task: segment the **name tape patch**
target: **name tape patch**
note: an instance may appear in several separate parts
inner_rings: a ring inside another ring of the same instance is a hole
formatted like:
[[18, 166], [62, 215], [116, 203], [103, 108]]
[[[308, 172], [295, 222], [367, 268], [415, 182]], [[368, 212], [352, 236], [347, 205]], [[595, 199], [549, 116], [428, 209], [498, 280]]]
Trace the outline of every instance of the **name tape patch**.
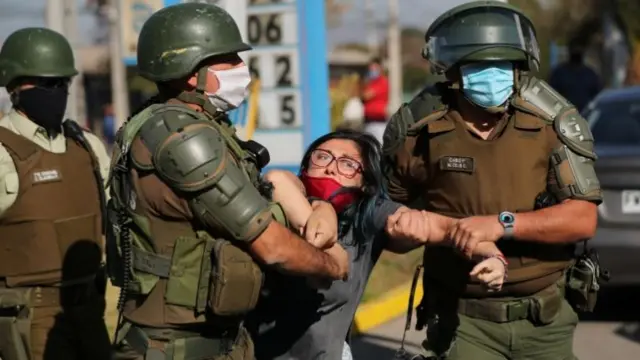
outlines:
[[447, 156], [442, 156], [439, 161], [440, 166], [440, 170], [447, 171], [453, 171], [462, 172], [473, 173], [475, 168], [475, 163], [473, 158], [469, 157]]
[[46, 182], [59, 181], [61, 178], [60, 172], [55, 169], [51, 169], [53, 170], [46, 170], [35, 172], [33, 174], [33, 182], [36, 183], [42, 183]]

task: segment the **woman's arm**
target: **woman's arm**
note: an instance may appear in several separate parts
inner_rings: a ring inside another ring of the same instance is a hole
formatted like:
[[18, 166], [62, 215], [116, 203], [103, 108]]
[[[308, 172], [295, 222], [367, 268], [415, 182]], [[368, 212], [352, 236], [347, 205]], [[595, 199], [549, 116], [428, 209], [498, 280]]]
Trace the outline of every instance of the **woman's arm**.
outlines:
[[278, 170], [271, 170], [266, 173], [264, 178], [273, 184], [273, 191], [272, 196], [273, 200], [279, 203], [283, 209], [286, 216], [293, 229], [298, 229], [301, 235], [306, 224], [313, 211], [313, 209], [306, 197], [305, 189], [302, 184], [296, 176], [290, 172]]

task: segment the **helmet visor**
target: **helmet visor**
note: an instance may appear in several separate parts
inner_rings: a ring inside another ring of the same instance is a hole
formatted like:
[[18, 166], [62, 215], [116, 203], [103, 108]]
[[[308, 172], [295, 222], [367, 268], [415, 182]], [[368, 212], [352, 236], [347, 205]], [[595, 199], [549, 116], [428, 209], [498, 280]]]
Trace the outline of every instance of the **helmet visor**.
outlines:
[[483, 60], [522, 60], [529, 56], [531, 66], [538, 70], [539, 64], [540, 52], [534, 29], [528, 20], [518, 14], [512, 14], [504, 16], [499, 23], [474, 25], [468, 25], [463, 22], [434, 31], [434, 35], [428, 38], [425, 50], [427, 58], [438, 71], [444, 71], [474, 53], [485, 50], [502, 48], [521, 51], [524, 57], [520, 59], [513, 57], [514, 51], [505, 51], [502, 57], [500, 51], [487, 52], [496, 58], [487, 58]]

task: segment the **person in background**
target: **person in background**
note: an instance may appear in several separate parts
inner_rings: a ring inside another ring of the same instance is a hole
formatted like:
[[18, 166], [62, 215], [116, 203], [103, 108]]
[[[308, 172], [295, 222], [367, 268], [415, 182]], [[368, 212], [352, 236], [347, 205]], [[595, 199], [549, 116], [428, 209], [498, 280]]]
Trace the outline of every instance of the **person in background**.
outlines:
[[110, 159], [100, 139], [65, 116], [70, 82], [78, 74], [70, 42], [61, 34], [46, 28], [23, 28], [9, 35], [0, 49], [0, 86], [6, 87], [13, 107], [0, 121], [0, 292], [0, 358], [6, 360], [83, 359], [110, 360], [110, 341], [104, 320], [106, 280], [102, 267], [104, 206], [107, 199], [104, 180], [108, 175]]
[[358, 95], [361, 93], [361, 80], [357, 78], [348, 86], [349, 97], [345, 104], [343, 111], [343, 118], [341, 123], [338, 127], [338, 130], [346, 129], [357, 130], [362, 130], [364, 115], [364, 105]]
[[105, 141], [110, 148], [115, 141], [116, 130], [116, 123], [114, 115], [113, 104], [109, 103], [104, 106], [103, 130], [103, 134]]
[[382, 143], [383, 136], [387, 121], [387, 109], [389, 101], [389, 83], [387, 77], [383, 72], [383, 68], [380, 59], [376, 58], [370, 62], [364, 90], [362, 97], [362, 101], [364, 105], [364, 131], [374, 136], [378, 141]]
[[575, 41], [569, 43], [569, 60], [557, 66], [552, 72], [550, 78], [550, 85], [557, 91], [574, 105], [578, 111], [582, 111], [588, 104], [602, 89], [601, 80], [594, 70], [584, 63], [584, 47]]

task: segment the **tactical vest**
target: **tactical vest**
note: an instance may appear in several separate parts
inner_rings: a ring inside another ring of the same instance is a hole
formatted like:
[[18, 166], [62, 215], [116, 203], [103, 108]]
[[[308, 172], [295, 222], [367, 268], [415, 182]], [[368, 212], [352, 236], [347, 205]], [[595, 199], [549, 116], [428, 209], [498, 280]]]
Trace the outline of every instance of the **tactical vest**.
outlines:
[[[170, 327], [174, 325], [203, 323], [209, 320], [204, 317], [211, 305], [211, 298], [221, 291], [218, 287], [234, 287], [240, 292], [252, 281], [262, 281], [262, 274], [257, 267], [246, 266], [230, 269], [237, 281], [229, 280], [227, 284], [212, 285], [213, 259], [224, 240], [211, 229], [203, 229], [187, 219], [161, 218], [153, 213], [132, 182], [132, 170], [154, 177], [161, 182], [153, 172], [153, 163], [141, 163], [132, 157], [131, 146], [139, 137], [139, 132], [144, 123], [158, 111], [169, 106], [177, 107], [181, 111], [190, 113], [196, 121], [206, 121], [214, 126], [222, 135], [237, 162], [245, 171], [246, 176], [257, 186], [259, 185], [259, 170], [249, 159], [251, 155], [241, 148], [233, 128], [229, 123], [213, 120], [203, 113], [196, 112], [183, 105], [154, 104], [147, 108], [128, 121], [120, 131], [112, 163], [111, 186], [113, 193], [110, 209], [111, 222], [120, 225], [108, 239], [107, 259], [110, 276], [115, 286], [122, 287], [127, 299], [124, 308], [124, 316], [138, 324], [160, 327]], [[258, 292], [246, 298], [227, 299], [237, 304], [227, 315], [239, 317], [256, 306]], [[249, 255], [232, 245], [230, 256], [253, 262]], [[123, 271], [130, 271], [126, 278]]]
[[31, 141], [0, 126], [0, 141], [10, 154], [15, 164], [19, 180], [19, 192], [15, 203], [0, 218], [0, 230], [2, 246], [0, 246], [0, 275], [9, 287], [44, 285], [70, 285], [93, 280], [102, 260], [102, 240], [100, 194], [93, 171], [97, 163], [91, 154], [75, 142], [67, 138], [65, 153], [56, 154], [45, 150]]
[[[429, 151], [423, 159], [428, 179], [422, 190], [426, 210], [457, 218], [482, 215], [496, 215], [503, 211], [520, 212], [532, 211], [538, 194], [546, 190], [550, 156], [556, 137], [552, 126], [540, 118], [512, 109], [501, 135], [491, 140], [483, 140], [472, 134], [457, 111], [443, 112], [425, 122], [418, 122], [414, 128], [424, 126], [416, 140], [416, 147], [426, 147]], [[529, 243], [518, 240], [503, 240], [496, 243], [510, 261], [507, 283], [500, 294], [517, 296], [532, 294], [556, 282], [572, 260], [573, 248], [569, 246], [557, 246]], [[471, 296], [486, 296], [486, 291], [480, 284], [468, 283], [468, 276], [474, 264], [455, 253], [452, 248], [432, 247], [425, 251], [424, 264], [426, 277], [462, 295]]]

